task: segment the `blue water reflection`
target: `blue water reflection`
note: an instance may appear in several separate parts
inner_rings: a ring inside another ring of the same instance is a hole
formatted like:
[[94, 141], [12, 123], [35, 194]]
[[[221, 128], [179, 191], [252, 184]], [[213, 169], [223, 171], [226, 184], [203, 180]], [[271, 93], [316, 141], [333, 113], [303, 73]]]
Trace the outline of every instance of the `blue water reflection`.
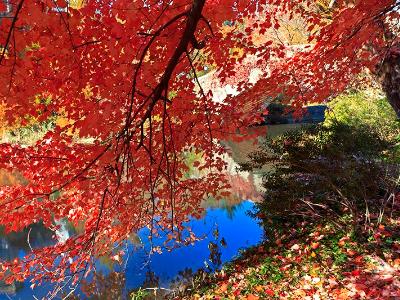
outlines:
[[[154, 273], [159, 279], [159, 285], [163, 287], [167, 287], [171, 281], [177, 276], [179, 272], [189, 268], [195, 271], [208, 265], [212, 268], [218, 267], [213, 264], [209, 258], [210, 254], [209, 245], [210, 241], [220, 246], [219, 249], [221, 256], [220, 258], [222, 263], [228, 261], [237, 254], [240, 249], [245, 248], [258, 243], [261, 239], [263, 234], [263, 230], [254, 219], [246, 213], [253, 208], [253, 203], [249, 201], [245, 201], [235, 207], [233, 217], [228, 209], [218, 208], [208, 208], [204, 217], [199, 220], [191, 220], [189, 225], [198, 237], [204, 236], [205, 238], [190, 245], [159, 254], [153, 254], [145, 268], [142, 266], [146, 262], [149, 245], [145, 245], [144, 249], [136, 253], [128, 262], [126, 273], [126, 284], [128, 288], [136, 287], [142, 284], [146, 277], [146, 273], [150, 271]], [[153, 241], [156, 244], [162, 244], [162, 239]], [[213, 234], [214, 230], [218, 230], [218, 238]], [[146, 235], [143, 232], [143, 240]]]
[[[144, 229], [138, 233], [139, 240], [143, 241], [141, 245], [129, 243], [124, 259], [128, 263], [110, 267], [109, 260], [98, 260], [97, 272], [102, 273], [106, 276], [114, 271], [123, 272], [124, 282], [120, 285], [121, 294], [126, 294], [131, 290], [145, 284], [149, 286], [169, 287], [173, 280], [183, 273], [191, 274], [199, 269], [208, 266], [210, 270], [220, 267], [220, 263], [229, 261], [242, 249], [258, 243], [263, 238], [263, 230], [257, 222], [246, 213], [253, 208], [253, 202], [245, 201], [237, 205], [220, 208], [207, 208], [203, 218], [190, 220], [187, 225], [191, 227], [196, 236], [203, 238], [192, 245], [185, 246], [169, 251], [164, 250], [161, 254], [155, 253], [150, 256], [148, 254], [151, 247], [147, 237], [149, 232]], [[49, 290], [50, 286], [42, 286], [31, 290], [29, 281], [24, 283], [11, 286], [0, 286], [0, 299], [34, 299], [33, 295], [39, 299], [45, 296]], [[18, 256], [24, 256], [26, 252], [26, 236], [21, 234], [21, 244], [13, 243], [10, 248], [4, 247], [0, 253], [3, 259]], [[164, 238], [153, 238], [153, 246], [163, 245]], [[41, 234], [41, 243], [48, 244], [50, 236]], [[87, 298], [81, 291], [77, 291], [77, 295], [83, 298]], [[214, 256], [210, 259], [210, 248]]]

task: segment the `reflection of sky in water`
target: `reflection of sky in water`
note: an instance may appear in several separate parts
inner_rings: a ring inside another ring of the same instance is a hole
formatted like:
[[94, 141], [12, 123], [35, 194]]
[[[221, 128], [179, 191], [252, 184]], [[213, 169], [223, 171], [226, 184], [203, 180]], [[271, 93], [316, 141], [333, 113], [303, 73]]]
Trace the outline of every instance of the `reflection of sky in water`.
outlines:
[[[199, 220], [192, 220], [189, 225], [197, 236], [206, 236], [206, 238], [191, 245], [179, 248], [169, 252], [166, 251], [161, 254], [154, 254], [146, 268], [142, 269], [143, 264], [143, 260], [138, 258], [136, 255], [129, 260], [126, 272], [127, 287], [131, 288], [139, 285], [144, 281], [146, 272], [150, 270], [159, 277], [161, 286], [166, 286], [179, 272], [189, 267], [194, 271], [205, 266], [204, 262], [212, 263], [208, 259], [210, 253], [208, 246], [210, 241], [217, 242], [212, 233], [214, 229], [218, 228], [219, 232], [218, 244], [223, 237], [227, 244], [227, 247], [220, 247], [222, 262], [226, 262], [238, 253], [239, 249], [248, 247], [259, 242], [262, 237], [262, 230], [255, 220], [248, 216], [246, 213], [253, 206], [251, 202], [243, 202], [236, 210], [233, 218], [229, 218], [229, 213], [224, 209], [208, 209], [205, 217]], [[140, 251], [139, 254], [142, 258], [145, 256], [145, 251]], [[162, 240], [155, 240], [154, 244], [161, 244]], [[136, 277], [131, 275], [136, 273]]]
[[[204, 262], [207, 262], [210, 266], [214, 266], [209, 260], [210, 251], [208, 246], [211, 241], [219, 245], [222, 238], [226, 241], [227, 247], [219, 247], [222, 263], [226, 262], [236, 255], [241, 248], [246, 248], [259, 242], [262, 237], [263, 231], [256, 221], [246, 214], [247, 211], [251, 210], [253, 206], [252, 202], [246, 201], [237, 206], [224, 208], [208, 208], [204, 217], [198, 220], [193, 219], [188, 224], [197, 237], [206, 237], [192, 245], [182, 247], [169, 252], [165, 250], [160, 254], [153, 254], [150, 258], [147, 254], [150, 246], [145, 242], [145, 247], [135, 250], [132, 244], [129, 245], [129, 257], [125, 272], [126, 280], [126, 291], [139, 286], [146, 280], [146, 273], [150, 271], [154, 273], [159, 280], [159, 286], [166, 287], [182, 271], [186, 269], [190, 269], [194, 272], [200, 268], [205, 267]], [[40, 299], [47, 293], [48, 288], [44, 287], [35, 288], [33, 292], [30, 288], [30, 283], [26, 282], [21, 286], [17, 286], [15, 295], [10, 296], [11, 299], [33, 299], [33, 294]], [[27, 250], [16, 247], [12, 247], [13, 256], [24, 256]], [[146, 241], [148, 233], [147, 229], [139, 232], [142, 241]], [[106, 273], [110, 272], [107, 267], [99, 263], [97, 270]], [[156, 238], [152, 240], [154, 245], [163, 245], [163, 238]], [[219, 235], [217, 239], [213, 235], [214, 229], [218, 229]], [[6, 295], [2, 294], [0, 299], [9, 299]], [[122, 270], [123, 266], [119, 266], [116, 270]], [[5, 254], [6, 249], [3, 249], [2, 256]], [[48, 243], [43, 240], [44, 245]]]

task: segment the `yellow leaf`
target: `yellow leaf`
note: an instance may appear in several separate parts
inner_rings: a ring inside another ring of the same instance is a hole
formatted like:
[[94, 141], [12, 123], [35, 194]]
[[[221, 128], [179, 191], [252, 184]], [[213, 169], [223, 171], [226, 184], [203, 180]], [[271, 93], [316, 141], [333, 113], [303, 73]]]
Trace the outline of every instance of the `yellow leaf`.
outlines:
[[84, 4], [84, 0], [70, 0], [69, 3], [69, 7], [74, 9], [78, 9], [82, 8]]
[[255, 287], [255, 290], [258, 292], [262, 292], [264, 289], [265, 288], [261, 285], [259, 285]]

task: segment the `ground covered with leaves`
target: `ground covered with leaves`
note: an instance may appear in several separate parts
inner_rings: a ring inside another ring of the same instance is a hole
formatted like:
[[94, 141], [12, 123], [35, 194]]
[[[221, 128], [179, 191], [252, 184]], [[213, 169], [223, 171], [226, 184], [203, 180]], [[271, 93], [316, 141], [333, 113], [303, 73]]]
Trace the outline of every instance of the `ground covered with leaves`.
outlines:
[[246, 299], [250, 300], [263, 299], [397, 299], [400, 295], [400, 221], [391, 220], [388, 224], [369, 229], [369, 235], [360, 237], [353, 234], [348, 234], [346, 230], [338, 230], [334, 224], [301, 222], [297, 224], [287, 224], [288, 228], [293, 228], [285, 233], [281, 230], [276, 232], [276, 236], [280, 237], [245, 251], [240, 257], [224, 267], [221, 271], [195, 280], [193, 285], [186, 290], [186, 295], [181, 295], [176, 299]]

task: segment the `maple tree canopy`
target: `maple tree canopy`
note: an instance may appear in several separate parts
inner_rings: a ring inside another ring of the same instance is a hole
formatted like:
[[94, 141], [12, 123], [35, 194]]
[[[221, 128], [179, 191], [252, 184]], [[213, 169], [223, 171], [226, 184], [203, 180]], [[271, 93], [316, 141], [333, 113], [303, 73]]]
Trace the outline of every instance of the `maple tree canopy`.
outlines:
[[[177, 242], [190, 243], [194, 236], [182, 234], [183, 224], [189, 216], [200, 217], [200, 201], [209, 196], [224, 196], [228, 185], [223, 174], [224, 162], [221, 157], [225, 150], [218, 140], [232, 136], [250, 124], [256, 122], [263, 102], [280, 94], [295, 106], [325, 101], [344, 90], [361, 73], [371, 70], [375, 72], [397, 41], [397, 34], [387, 34], [397, 30], [398, 13], [396, 0], [370, 0], [336, 1], [332, 7], [324, 6], [324, 0], [205, 0], [182, 1], [90, 0], [85, 1], [13, 0], [2, 1], [0, 25], [0, 96], [4, 109], [4, 121], [9, 128], [27, 127], [50, 122], [52, 127], [31, 143], [1, 143], [0, 169], [19, 172], [25, 181], [0, 188], [0, 221], [7, 231], [18, 231], [33, 223], [40, 222], [55, 231], [59, 220], [66, 219], [82, 230], [63, 243], [35, 250], [24, 258], [1, 262], [0, 277], [8, 282], [30, 278], [38, 283], [44, 280], [61, 281], [69, 277], [75, 282], [90, 271], [95, 256], [106, 255], [119, 257], [115, 246], [128, 238], [132, 232], [147, 226], [154, 234], [161, 232]], [[222, 86], [230, 85], [236, 91], [221, 101], [214, 101], [212, 88], [202, 88], [203, 77]], [[193, 165], [201, 176], [189, 176], [186, 153], [195, 153], [199, 158]], [[257, 80], [250, 80], [255, 69], [258, 73]]]

